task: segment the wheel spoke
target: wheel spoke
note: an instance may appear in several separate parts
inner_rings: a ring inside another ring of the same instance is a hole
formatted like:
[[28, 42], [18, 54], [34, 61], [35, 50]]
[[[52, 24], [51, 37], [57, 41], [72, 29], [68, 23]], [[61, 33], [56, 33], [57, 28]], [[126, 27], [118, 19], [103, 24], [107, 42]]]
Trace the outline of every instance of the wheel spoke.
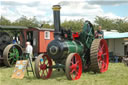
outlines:
[[76, 77], [78, 75], [78, 71], [76, 70], [75, 69]]
[[101, 59], [98, 63], [100, 70], [102, 67], [102, 62]]
[[76, 70], [74, 69], [72, 69], [70, 73], [71, 74]]
[[71, 74], [72, 79], [74, 80], [75, 79], [75, 75], [73, 74]]
[[98, 51], [103, 52], [104, 44], [102, 46], [100, 45], [98, 49]]
[[14, 60], [12, 60], [11, 64], [14, 64]]
[[77, 59], [76, 64], [79, 64], [80, 61], [78, 60]]
[[107, 65], [103, 60], [101, 66], [102, 64], [101, 69], [101, 71], [104, 71], [106, 68]]
[[44, 71], [44, 77], [47, 77], [46, 68]]
[[98, 56], [98, 61], [101, 60], [101, 56]]
[[103, 51], [104, 45], [104, 43], [101, 48], [102, 52]]
[[44, 70], [42, 70], [41, 78], [42, 77], [43, 79], [44, 75]]
[[8, 57], [8, 60], [12, 60], [13, 58], [14, 57], [10, 57], [9, 59]]
[[104, 55], [104, 56], [108, 54], [106, 53], [101, 54]]
[[73, 65], [72, 66], [71, 64], [70, 69], [73, 69]]
[[44, 77], [46, 77], [45, 72], [45, 70], [43, 70]]
[[16, 54], [13, 53], [9, 53], [9, 57], [12, 57]]
[[75, 69], [73, 69], [70, 73], [72, 77], [72, 79], [76, 79], [78, 76], [78, 71]]
[[107, 64], [103, 61], [102, 63], [105, 65], [103, 65], [104, 67], [105, 68]]
[[15, 53], [15, 48], [13, 46], [12, 49], [13, 53]]

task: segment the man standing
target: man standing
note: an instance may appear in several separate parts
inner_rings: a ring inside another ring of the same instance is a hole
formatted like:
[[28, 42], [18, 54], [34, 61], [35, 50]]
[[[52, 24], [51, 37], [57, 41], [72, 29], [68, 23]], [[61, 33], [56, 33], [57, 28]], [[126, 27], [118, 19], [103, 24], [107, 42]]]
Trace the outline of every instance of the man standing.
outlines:
[[99, 28], [95, 34], [95, 37], [98, 38], [104, 38], [103, 31], [102, 30], [102, 26], [99, 26]]
[[27, 44], [26, 49], [26, 53], [30, 54], [29, 55], [29, 61], [30, 59], [29, 64], [30, 66], [30, 62], [32, 62], [33, 51], [33, 47], [31, 46], [30, 42], [26, 42], [26, 46]]

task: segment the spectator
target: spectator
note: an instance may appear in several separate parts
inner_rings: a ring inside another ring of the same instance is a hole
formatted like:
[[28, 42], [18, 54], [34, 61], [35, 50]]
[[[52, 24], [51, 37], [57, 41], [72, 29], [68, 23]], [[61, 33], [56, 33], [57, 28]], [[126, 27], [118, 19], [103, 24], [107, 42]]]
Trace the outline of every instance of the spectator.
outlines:
[[103, 38], [104, 37], [102, 29], [102, 26], [99, 26], [99, 28], [95, 33], [95, 37], [98, 38]]
[[29, 63], [29, 67], [30, 66], [30, 62], [32, 62], [33, 50], [33, 48], [31, 44], [29, 43], [31, 42], [26, 42], [26, 46], [27, 44], [26, 49], [26, 53], [30, 54], [29, 55], [29, 61], [30, 59]]
[[12, 42], [13, 44], [17, 44], [16, 39], [17, 38], [13, 37], [13, 41]]

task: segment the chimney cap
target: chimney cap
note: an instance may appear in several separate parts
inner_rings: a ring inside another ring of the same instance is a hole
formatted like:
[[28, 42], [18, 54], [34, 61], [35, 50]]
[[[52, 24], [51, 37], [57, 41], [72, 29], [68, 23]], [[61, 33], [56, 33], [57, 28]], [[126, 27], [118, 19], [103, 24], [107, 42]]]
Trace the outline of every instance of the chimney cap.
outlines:
[[60, 5], [53, 5], [52, 9], [55, 11], [60, 11], [61, 8]]

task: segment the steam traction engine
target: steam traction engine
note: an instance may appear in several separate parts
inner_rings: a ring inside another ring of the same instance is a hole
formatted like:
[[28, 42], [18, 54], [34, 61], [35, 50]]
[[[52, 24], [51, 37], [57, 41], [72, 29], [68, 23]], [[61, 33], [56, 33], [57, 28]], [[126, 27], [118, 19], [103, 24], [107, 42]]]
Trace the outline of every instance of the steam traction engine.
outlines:
[[16, 61], [17, 60], [18, 60], [20, 56], [21, 56], [23, 51], [22, 50], [21, 46], [20, 46], [16, 44], [12, 44], [12, 39], [8, 33], [6, 32], [0, 32], [0, 63], [2, 64], [3, 62], [6, 66], [10, 66], [13, 65]]
[[[40, 54], [36, 60], [35, 63], [35, 71], [37, 78], [47, 79], [48, 78], [51, 76], [52, 70], [54, 68], [61, 68], [65, 71], [66, 75], [69, 80], [76, 80], [80, 78], [83, 70], [92, 70], [90, 71], [101, 73], [107, 71], [108, 67], [109, 61], [108, 49], [106, 41], [103, 39], [94, 39], [94, 30], [92, 25], [89, 21], [85, 21], [83, 29], [81, 33], [79, 35], [78, 32], [74, 33], [71, 32], [71, 30], [66, 30], [61, 28], [60, 23], [60, 7], [59, 5], [55, 5], [53, 6], [54, 16], [54, 23], [55, 29], [54, 36], [54, 40], [49, 43], [47, 49], [47, 53], [45, 54]], [[53, 66], [52, 61], [52, 59], [55, 63]]]

